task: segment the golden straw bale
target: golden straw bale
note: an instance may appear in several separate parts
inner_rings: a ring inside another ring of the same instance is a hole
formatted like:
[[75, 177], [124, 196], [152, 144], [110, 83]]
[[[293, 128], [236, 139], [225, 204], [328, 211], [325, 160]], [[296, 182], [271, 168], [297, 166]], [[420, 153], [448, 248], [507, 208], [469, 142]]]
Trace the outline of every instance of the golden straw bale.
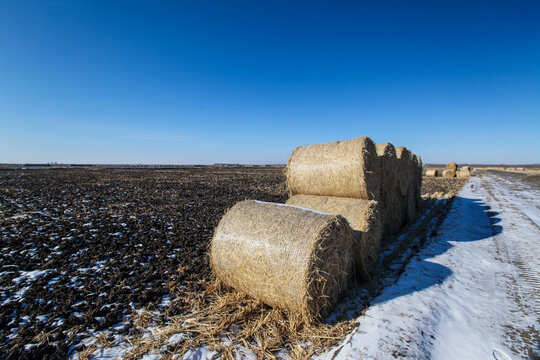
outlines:
[[350, 140], [297, 147], [292, 153], [287, 164], [287, 184], [291, 196], [299, 194], [345, 197], [370, 200], [380, 200], [380, 171], [375, 146], [368, 137], [361, 137]]
[[210, 262], [213, 270], [218, 278], [225, 284], [276, 307], [283, 308], [302, 315], [306, 320], [326, 316], [336, 302], [338, 297], [347, 284], [353, 264], [352, 254], [353, 232], [345, 219], [340, 216], [306, 209], [294, 206], [248, 200], [236, 204], [224, 215], [216, 229], [211, 243]]
[[382, 233], [382, 219], [380, 205], [378, 201], [347, 198], [331, 197], [308, 195], [294, 195], [286, 202], [287, 204], [343, 216], [348, 222], [355, 234], [355, 241], [353, 245], [353, 258], [355, 262], [356, 274], [358, 278], [368, 278], [378, 258]]
[[442, 174], [443, 177], [448, 178], [454, 178], [456, 174], [455, 171], [451, 170], [444, 170]]
[[446, 166], [447, 171], [448, 170], [457, 171], [458, 166], [457, 163], [453, 162], [449, 162]]
[[436, 169], [428, 169], [426, 172], [426, 176], [435, 177], [439, 176], [438, 175], [438, 170]]
[[463, 170], [458, 170], [456, 173], [456, 177], [459, 178], [469, 178], [471, 175], [469, 171]]
[[390, 143], [376, 144], [376, 149], [380, 164], [381, 174], [381, 196], [383, 223], [384, 234], [392, 234], [397, 232], [400, 228], [402, 224], [401, 213], [402, 204], [401, 203], [402, 199], [398, 189], [399, 183], [399, 179], [398, 175], [399, 171], [398, 162], [394, 146]]

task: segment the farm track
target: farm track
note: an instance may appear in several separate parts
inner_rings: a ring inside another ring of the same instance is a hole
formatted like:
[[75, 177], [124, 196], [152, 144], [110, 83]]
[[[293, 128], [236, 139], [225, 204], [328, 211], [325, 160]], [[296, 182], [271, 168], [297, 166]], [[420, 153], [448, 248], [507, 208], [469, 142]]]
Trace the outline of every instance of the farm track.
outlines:
[[[500, 214], [502, 218], [513, 219], [509, 221], [503, 221], [499, 224], [493, 226], [501, 226], [506, 229], [506, 233], [496, 236], [495, 239], [500, 260], [511, 265], [515, 270], [512, 276], [505, 277], [505, 285], [508, 293], [513, 299], [516, 305], [515, 312], [526, 318], [536, 319], [537, 323], [540, 319], [540, 277], [538, 271], [540, 267], [540, 245], [534, 235], [540, 233], [540, 205], [534, 201], [540, 198], [540, 176], [524, 176], [520, 174], [508, 174], [496, 172], [496, 175], [490, 174], [483, 177], [483, 184], [492, 199], [490, 204], [492, 211]], [[514, 352], [525, 354], [531, 358], [536, 358], [533, 350], [540, 345], [540, 336], [533, 327], [524, 331], [516, 328], [513, 324], [507, 324], [505, 328], [509, 346]], [[520, 279], [519, 283], [516, 278]]]
[[[167, 317], [181, 313], [190, 306], [178, 294], [196, 290], [197, 281], [211, 278], [206, 251], [214, 229], [224, 212], [238, 201], [250, 198], [283, 203], [287, 197], [282, 168], [230, 169], [202, 168], [185, 170], [66, 170], [0, 171], [0, 310], [0, 357], [11, 359], [60, 359], [85, 348], [80, 341], [107, 328], [120, 337], [137, 335], [137, 327], [133, 325], [139, 309], [155, 310]], [[458, 192], [464, 181], [424, 178], [423, 193], [437, 197]]]

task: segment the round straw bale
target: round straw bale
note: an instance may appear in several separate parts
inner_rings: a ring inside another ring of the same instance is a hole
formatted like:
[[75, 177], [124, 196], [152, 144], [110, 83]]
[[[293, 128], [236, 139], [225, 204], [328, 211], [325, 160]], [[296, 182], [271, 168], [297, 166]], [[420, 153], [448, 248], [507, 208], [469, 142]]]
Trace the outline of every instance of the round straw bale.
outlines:
[[443, 177], [448, 178], [454, 178], [455, 176], [455, 171], [451, 170], [444, 170], [442, 174]]
[[216, 229], [211, 243], [210, 260], [213, 271], [222, 282], [270, 305], [301, 314], [306, 319], [323, 317], [328, 314], [348, 280], [353, 263], [352, 254], [353, 233], [344, 217], [287, 205], [248, 200], [236, 204], [224, 215]]
[[469, 171], [463, 170], [460, 170], [456, 171], [456, 177], [459, 178], [469, 178], [471, 175]]
[[380, 171], [375, 146], [368, 137], [361, 137], [350, 140], [297, 147], [292, 153], [287, 164], [287, 184], [291, 196], [299, 194], [346, 197], [370, 200], [380, 200]]
[[353, 254], [355, 265], [356, 274], [358, 278], [368, 278], [379, 256], [380, 244], [382, 233], [382, 224], [380, 203], [376, 201], [368, 200], [345, 198], [308, 195], [294, 195], [286, 203], [290, 205], [294, 205], [306, 208], [342, 216], [347, 220], [354, 233]]
[[398, 187], [399, 185], [399, 181], [398, 172], [399, 174], [398, 162], [394, 146], [390, 143], [382, 143], [380, 144], [376, 144], [376, 149], [380, 164], [381, 174], [381, 198], [382, 206], [383, 228], [385, 234], [392, 234], [398, 231], [401, 226], [401, 200]]
[[426, 176], [435, 177], [439, 176], [438, 175], [438, 170], [436, 169], [430, 169], [426, 170]]
[[398, 163], [398, 168], [399, 188], [402, 195], [406, 196], [408, 191], [409, 183], [414, 176], [413, 167], [412, 163], [413, 161], [411, 152], [406, 148], [402, 146], [395, 147]]
[[454, 162], [449, 162], [448, 164], [447, 162], [446, 169], [448, 170], [457, 171], [458, 165]]

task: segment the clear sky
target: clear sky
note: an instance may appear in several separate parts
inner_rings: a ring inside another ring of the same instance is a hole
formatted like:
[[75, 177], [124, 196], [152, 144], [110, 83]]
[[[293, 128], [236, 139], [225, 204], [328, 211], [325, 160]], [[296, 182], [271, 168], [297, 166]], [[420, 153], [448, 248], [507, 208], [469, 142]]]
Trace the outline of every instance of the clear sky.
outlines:
[[285, 163], [291, 150], [300, 145], [369, 136], [375, 141], [407, 146], [427, 162], [540, 163], [540, 1], [372, 1], [368, 2], [310, 1], [243, 1], [152, 1], [144, 2], [126, 1], [5, 1], [0, 1], [0, 162], [121, 163], [201, 164], [220, 162], [243, 163]]

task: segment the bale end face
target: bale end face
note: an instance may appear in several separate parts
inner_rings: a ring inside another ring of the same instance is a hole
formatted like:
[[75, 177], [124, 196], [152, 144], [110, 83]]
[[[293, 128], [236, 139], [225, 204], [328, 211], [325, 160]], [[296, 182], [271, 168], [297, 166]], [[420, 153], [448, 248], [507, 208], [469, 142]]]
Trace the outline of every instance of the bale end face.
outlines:
[[382, 222], [381, 205], [378, 201], [334, 197], [307, 195], [295, 195], [287, 200], [287, 204], [315, 210], [337, 215], [340, 215], [346, 219], [354, 232], [353, 253], [356, 275], [360, 279], [365, 279], [369, 277], [378, 258], [380, 249], [380, 244], [382, 236]]

